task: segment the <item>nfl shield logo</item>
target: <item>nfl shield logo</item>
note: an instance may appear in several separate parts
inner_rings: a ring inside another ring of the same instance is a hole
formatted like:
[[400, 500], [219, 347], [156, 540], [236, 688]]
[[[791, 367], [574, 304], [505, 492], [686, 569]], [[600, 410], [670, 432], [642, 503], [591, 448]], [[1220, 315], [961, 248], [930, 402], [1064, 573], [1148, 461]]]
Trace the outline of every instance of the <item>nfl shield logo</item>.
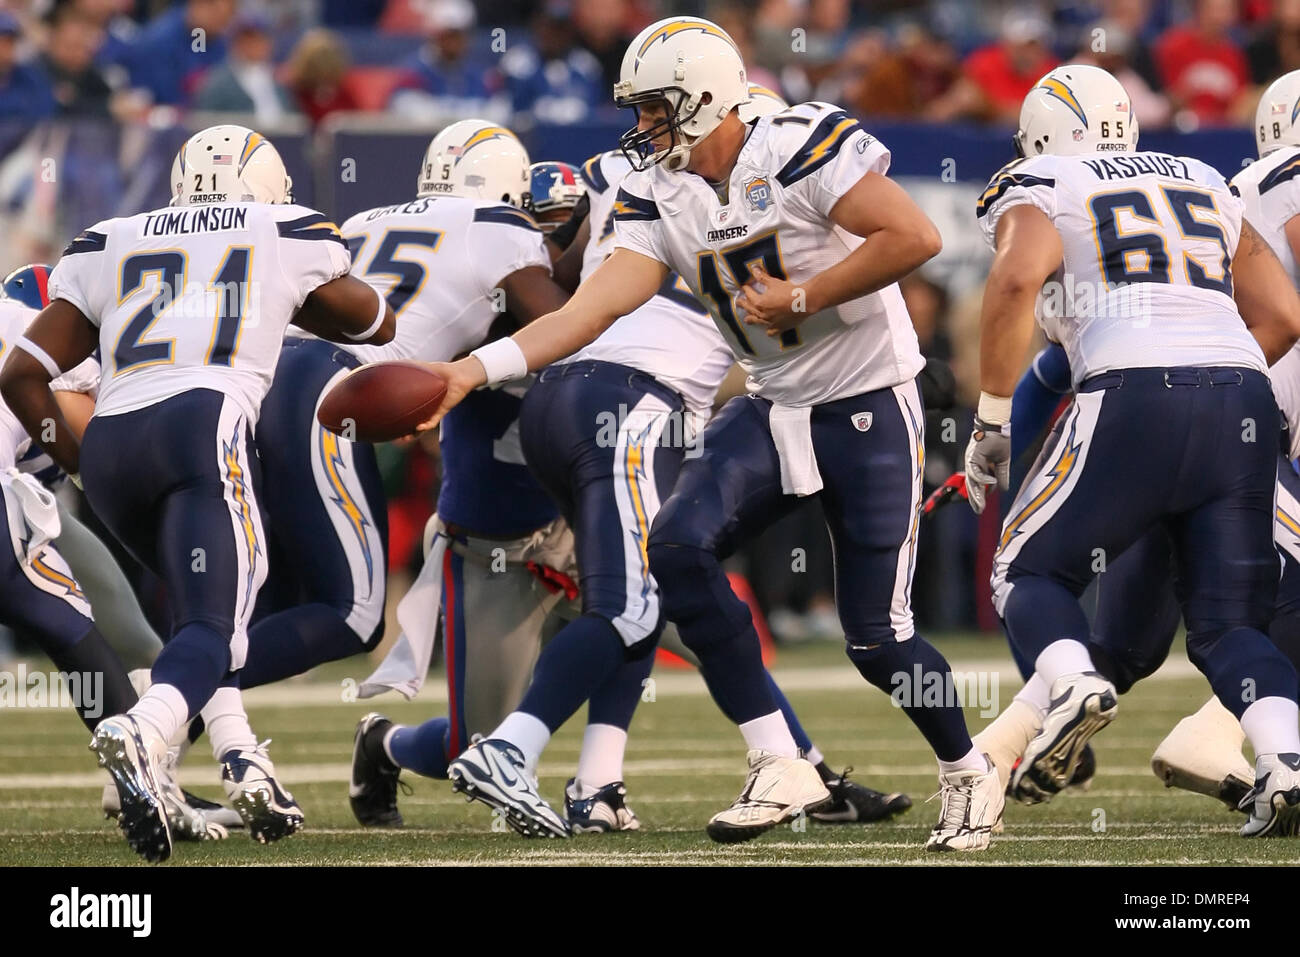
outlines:
[[860, 412], [851, 415], [851, 421], [856, 430], [861, 432], [865, 432], [869, 430], [873, 421], [873, 412]]
[[1072, 131], [1073, 138], [1077, 143], [1083, 140], [1085, 134], [1084, 130], [1080, 129], [1076, 129]]

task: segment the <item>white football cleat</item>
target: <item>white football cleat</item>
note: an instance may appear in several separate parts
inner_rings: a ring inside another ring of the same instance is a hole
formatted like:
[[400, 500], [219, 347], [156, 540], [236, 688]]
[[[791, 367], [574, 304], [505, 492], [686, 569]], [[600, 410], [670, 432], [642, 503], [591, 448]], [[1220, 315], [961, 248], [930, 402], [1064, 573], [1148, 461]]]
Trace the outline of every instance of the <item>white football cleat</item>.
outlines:
[[925, 846], [925, 850], [938, 852], [949, 851], [984, 850], [989, 846], [990, 836], [996, 826], [999, 833], [1005, 801], [1005, 787], [993, 762], [985, 756], [989, 769], [984, 773], [968, 770], [939, 775], [941, 806], [939, 821], [931, 832]]
[[1290, 837], [1300, 835], [1300, 753], [1261, 754], [1257, 759], [1255, 785], [1249, 794], [1242, 800], [1240, 809], [1248, 812], [1248, 820], [1239, 833], [1244, 837], [1285, 836]]
[[264, 844], [289, 836], [299, 830], [304, 822], [304, 814], [290, 792], [283, 788], [276, 779], [274, 767], [267, 751], [268, 741], [251, 750], [231, 750], [222, 755], [222, 783], [231, 805], [239, 814], [253, 839]]
[[756, 837], [776, 826], [801, 814], [819, 810], [831, 802], [831, 794], [813, 765], [803, 758], [789, 758], [760, 749], [753, 749], [748, 752], [749, 775], [740, 795], [730, 807], [713, 816], [707, 824], [707, 833], [715, 841], [722, 843], [737, 843]]
[[483, 739], [476, 742], [448, 765], [448, 774], [454, 792], [466, 794], [467, 800], [477, 800], [503, 812], [506, 822], [518, 833], [525, 837], [551, 837], [566, 838], [572, 835], [569, 826], [538, 793], [536, 783], [526, 771], [523, 756], [517, 747], [504, 739]]
[[168, 860], [172, 850], [172, 837], [158, 764], [166, 745], [157, 735], [147, 736], [134, 717], [124, 714], [107, 718], [99, 722], [88, 748], [96, 753], [99, 765], [108, 771], [117, 792], [119, 805], [118, 824], [131, 847], [148, 861], [156, 863]]
[[1034, 804], [1048, 801], [1069, 784], [1089, 740], [1112, 721], [1117, 711], [1117, 692], [1110, 682], [1095, 672], [1061, 676], [1051, 688], [1051, 705], [1043, 720], [1042, 729], [1028, 744], [1023, 758], [1011, 777], [1011, 790], [1021, 803]]
[[1152, 770], [1166, 785], [1206, 795], [1221, 801], [1232, 810], [1245, 810], [1240, 806], [1254, 785], [1255, 773], [1241, 752], [1244, 734], [1237, 719], [1214, 697], [1197, 712], [1182, 719], [1160, 743], [1151, 759]]

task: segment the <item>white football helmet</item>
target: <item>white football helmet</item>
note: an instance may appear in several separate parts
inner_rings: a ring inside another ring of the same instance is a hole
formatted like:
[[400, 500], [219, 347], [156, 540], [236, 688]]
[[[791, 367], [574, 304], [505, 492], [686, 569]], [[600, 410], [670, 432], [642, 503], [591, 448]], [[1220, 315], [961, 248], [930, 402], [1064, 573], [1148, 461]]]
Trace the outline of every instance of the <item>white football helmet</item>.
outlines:
[[1288, 73], [1277, 79], [1264, 91], [1257, 108], [1255, 122], [1258, 153], [1261, 158], [1284, 145], [1300, 145], [1300, 130], [1296, 130], [1296, 122], [1300, 115], [1300, 69]]
[[171, 180], [173, 206], [215, 203], [251, 202], [279, 204], [292, 203], [292, 182], [276, 149], [263, 135], [245, 127], [233, 125], [220, 125], [207, 128], [193, 135], [182, 146], [173, 162]]
[[432, 140], [427, 149], [418, 179], [418, 197], [449, 195], [504, 203], [523, 208], [528, 200], [530, 176], [530, 158], [525, 148], [512, 131], [487, 120], [467, 119], [450, 124]]
[[1044, 75], [1025, 98], [1021, 108], [1019, 129], [1014, 138], [1020, 155], [1030, 157], [1041, 154], [1070, 155], [1097, 152], [1130, 152], [1136, 148], [1139, 130], [1129, 96], [1120, 83], [1107, 71], [1091, 65], [1069, 64], [1057, 68]]
[[739, 107], [738, 114], [742, 122], [749, 123], [760, 117], [775, 114], [789, 109], [789, 105], [776, 91], [752, 82], [748, 84], [749, 101]]
[[[664, 19], [644, 29], [631, 43], [624, 56], [619, 81], [613, 89], [618, 108], [634, 108], [659, 100], [667, 103], [668, 118], [645, 132], [634, 128], [620, 137], [620, 148], [638, 171], [660, 162], [669, 170], [684, 169], [692, 147], [716, 128], [733, 109], [749, 101], [749, 89], [745, 68], [735, 42], [716, 24], [700, 18], [678, 17]], [[651, 141], [668, 134], [670, 147], [657, 151]]]

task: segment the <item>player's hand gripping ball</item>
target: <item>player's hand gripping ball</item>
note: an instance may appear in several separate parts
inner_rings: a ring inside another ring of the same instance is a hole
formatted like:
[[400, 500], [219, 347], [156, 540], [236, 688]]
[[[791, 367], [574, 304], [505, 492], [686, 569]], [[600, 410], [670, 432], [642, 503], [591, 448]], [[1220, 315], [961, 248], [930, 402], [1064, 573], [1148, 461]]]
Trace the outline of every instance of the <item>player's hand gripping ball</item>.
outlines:
[[389, 441], [414, 433], [418, 425], [431, 417], [440, 408], [447, 390], [447, 380], [423, 362], [397, 360], [371, 363], [355, 369], [336, 384], [325, 396], [318, 409], [317, 416], [322, 426], [330, 431], [356, 441], [373, 442]]

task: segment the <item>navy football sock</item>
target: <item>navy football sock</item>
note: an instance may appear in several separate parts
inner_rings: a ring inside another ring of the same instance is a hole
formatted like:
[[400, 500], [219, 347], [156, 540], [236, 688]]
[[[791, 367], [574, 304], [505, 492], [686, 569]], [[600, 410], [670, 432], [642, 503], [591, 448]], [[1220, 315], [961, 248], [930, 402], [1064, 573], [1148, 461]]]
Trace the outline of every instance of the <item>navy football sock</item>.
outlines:
[[626, 647], [622, 638], [608, 619], [592, 614], [584, 614], [565, 626], [543, 649], [535, 667], [532, 681], [517, 710], [538, 717], [554, 734], [626, 661]]
[[92, 731], [104, 717], [125, 713], [139, 698], [128, 677], [121, 661], [97, 629], [92, 625], [85, 635], [70, 646], [49, 649], [47, 653], [57, 668], [66, 675], [76, 675], [76, 694], [75, 708], [86, 727]]
[[[849, 647], [848, 655], [863, 676], [872, 684], [898, 701], [941, 761], [957, 761], [969, 754], [973, 746], [967, 730], [961, 705], [957, 702], [949, 665], [940, 652], [917, 634], [905, 641], [888, 642], [869, 648]], [[939, 700], [934, 703], [935, 691]]]
[[588, 723], [612, 725], [626, 731], [629, 727], [647, 680], [654, 666], [654, 655], [650, 654], [624, 663], [598, 688], [590, 696], [588, 707]]
[[446, 779], [449, 761], [448, 754], [449, 718], [444, 716], [431, 719], [418, 726], [405, 726], [396, 728], [389, 738], [387, 751], [392, 760], [402, 768], [430, 778]]
[[712, 642], [703, 647], [692, 648], [700, 661], [700, 671], [713, 698], [725, 715], [738, 725], [780, 710], [779, 703], [773, 692], [773, 685], [762, 661], [761, 648], [757, 634], [751, 624], [749, 628], [724, 640]]
[[1024, 661], [1035, 662], [1044, 649], [1057, 640], [1071, 638], [1086, 645], [1091, 640], [1091, 628], [1077, 597], [1066, 587], [1043, 576], [1025, 576], [1015, 579], [1003, 610], [1003, 623], [1012, 644]]
[[699, 658], [701, 672], [715, 701], [726, 716], [738, 725], [780, 710], [762, 660], [760, 643], [747, 605], [736, 596], [715, 553], [691, 546], [651, 543], [648, 550], [652, 573], [661, 586], [665, 616], [676, 624], [684, 644]]
[[241, 687], [245, 689], [256, 687], [301, 674], [320, 664], [352, 656], [365, 650], [363, 644], [338, 611], [329, 605], [314, 603], [296, 607], [267, 617], [250, 629], [247, 660], [241, 674]]
[[776, 702], [784, 717], [796, 744], [803, 754], [808, 754], [812, 748], [811, 738], [803, 728], [793, 707], [786, 697], [769, 672], [766, 676]]
[[154, 684], [166, 684], [175, 687], [184, 698], [190, 715], [197, 715], [208, 702], [213, 693], [229, 672], [230, 660], [230, 638], [206, 624], [193, 622], [182, 627], [163, 648], [153, 666], [151, 673]]
[[1263, 632], [1245, 626], [1225, 631], [1189, 632], [1187, 636], [1188, 658], [1207, 678], [1220, 701], [1239, 719], [1251, 703], [1269, 697], [1280, 697], [1296, 701], [1298, 689], [1297, 670]]

